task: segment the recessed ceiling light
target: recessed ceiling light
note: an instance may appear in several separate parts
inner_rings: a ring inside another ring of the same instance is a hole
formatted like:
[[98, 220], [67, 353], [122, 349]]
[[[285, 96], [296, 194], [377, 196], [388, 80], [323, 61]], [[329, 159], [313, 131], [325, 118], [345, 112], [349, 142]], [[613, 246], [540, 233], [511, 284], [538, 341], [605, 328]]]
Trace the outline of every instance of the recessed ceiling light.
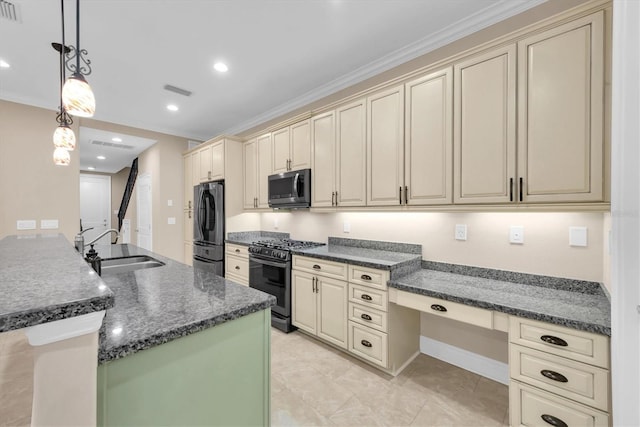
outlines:
[[122, 139], [118, 137], [113, 137], [112, 140], [114, 142], [122, 142]]
[[95, 167], [90, 166], [86, 168], [89, 170], [95, 170]]
[[219, 72], [221, 72], [223, 73], [228, 71], [228, 66], [225, 64], [221, 62], [217, 62], [219, 63], [214, 64], [214, 69]]
[[107, 158], [104, 156], [100, 155], [96, 157], [98, 158], [97, 159], [101, 160], [105, 160]]
[[10, 68], [10, 64], [5, 61], [1, 59], [0, 60], [0, 68]]
[[168, 104], [166, 108], [170, 111], [178, 111], [179, 107], [173, 104]]

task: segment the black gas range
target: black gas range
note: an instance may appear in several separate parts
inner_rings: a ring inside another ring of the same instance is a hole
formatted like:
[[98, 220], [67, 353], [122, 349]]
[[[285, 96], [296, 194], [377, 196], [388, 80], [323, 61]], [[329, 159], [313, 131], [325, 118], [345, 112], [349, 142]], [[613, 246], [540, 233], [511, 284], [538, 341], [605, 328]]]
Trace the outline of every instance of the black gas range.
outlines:
[[286, 332], [290, 332], [296, 329], [291, 323], [291, 251], [296, 250], [315, 247], [324, 245], [324, 243], [284, 239], [280, 240], [266, 240], [255, 242], [249, 246], [249, 286], [275, 296], [277, 300], [276, 305], [271, 308], [272, 318], [272, 326]]

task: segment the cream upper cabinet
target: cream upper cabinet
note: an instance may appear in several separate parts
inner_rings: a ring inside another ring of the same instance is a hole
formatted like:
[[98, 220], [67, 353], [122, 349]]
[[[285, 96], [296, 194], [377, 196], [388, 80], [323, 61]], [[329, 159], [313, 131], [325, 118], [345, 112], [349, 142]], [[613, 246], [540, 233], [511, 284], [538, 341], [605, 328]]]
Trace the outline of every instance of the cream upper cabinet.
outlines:
[[306, 120], [276, 131], [272, 133], [273, 173], [279, 173], [287, 171], [310, 168], [311, 162], [310, 120]]
[[243, 204], [243, 209], [252, 209], [257, 207], [257, 167], [258, 163], [257, 154], [257, 140], [255, 139], [246, 142], [243, 146], [243, 165], [244, 169], [243, 174], [244, 191]]
[[514, 199], [515, 186], [516, 146], [516, 45], [508, 45], [454, 64], [454, 203], [508, 203]]
[[524, 39], [518, 43], [519, 75], [518, 176], [523, 188], [519, 191], [524, 202], [543, 202], [602, 201], [603, 195], [604, 38], [603, 32], [604, 15], [602, 11]]
[[211, 171], [210, 180], [220, 180], [225, 178], [225, 140], [221, 140], [210, 147], [211, 151]]
[[405, 84], [405, 123], [404, 164], [406, 204], [411, 205], [440, 204], [452, 204], [453, 177], [452, 166], [453, 141], [452, 132], [453, 98], [453, 71], [451, 66], [442, 70], [434, 72]]
[[192, 178], [192, 158], [191, 154], [187, 154], [183, 156], [183, 170], [184, 198], [183, 209], [193, 209], [193, 200], [194, 194]]
[[257, 182], [256, 186], [257, 192], [257, 201], [256, 208], [268, 208], [268, 176], [272, 174], [272, 138], [271, 134], [267, 134], [258, 137], [256, 141], [257, 147]]
[[402, 203], [402, 194], [404, 179], [404, 86], [399, 86], [377, 93], [367, 98], [367, 205], [375, 206], [386, 205], [398, 205]]
[[191, 153], [191, 165], [192, 177], [191, 184], [194, 186], [201, 182], [200, 177], [200, 151], [195, 151]]
[[312, 184], [312, 207], [326, 207], [335, 205], [335, 193], [336, 189], [335, 182], [336, 147], [335, 128], [335, 113], [333, 111], [311, 118], [312, 163], [313, 174], [311, 182]]
[[208, 146], [199, 150], [199, 181], [202, 182], [210, 181], [212, 174], [212, 146]]
[[[366, 103], [365, 98], [355, 102], [344, 105], [336, 109], [336, 154], [335, 171], [336, 189], [335, 200], [337, 206], [366, 206], [367, 165], [366, 160], [367, 156], [366, 135]], [[313, 169], [315, 175], [318, 169]]]

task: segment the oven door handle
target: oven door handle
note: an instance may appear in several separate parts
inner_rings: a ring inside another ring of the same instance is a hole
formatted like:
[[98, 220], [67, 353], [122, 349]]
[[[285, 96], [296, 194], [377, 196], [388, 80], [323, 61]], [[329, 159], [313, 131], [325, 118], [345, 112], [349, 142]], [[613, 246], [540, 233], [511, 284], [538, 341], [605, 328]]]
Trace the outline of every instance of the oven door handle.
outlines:
[[275, 267], [282, 268], [286, 267], [286, 263], [282, 263], [269, 261], [253, 256], [249, 257], [250, 262], [252, 261], [257, 263], [271, 266]]

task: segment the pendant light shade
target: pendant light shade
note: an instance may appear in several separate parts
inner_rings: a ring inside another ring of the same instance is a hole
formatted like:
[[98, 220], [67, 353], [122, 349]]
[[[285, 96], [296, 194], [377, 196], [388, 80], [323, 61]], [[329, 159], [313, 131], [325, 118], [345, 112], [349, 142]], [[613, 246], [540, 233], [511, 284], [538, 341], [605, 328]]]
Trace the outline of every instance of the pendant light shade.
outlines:
[[68, 151], [74, 151], [76, 144], [76, 140], [75, 135], [72, 129], [68, 125], [62, 124], [56, 128], [53, 137], [53, 141], [56, 148], [62, 148]]
[[54, 151], [53, 158], [55, 165], [64, 166], [68, 166], [70, 163], [71, 158], [70, 157], [69, 151], [63, 148], [56, 148]]
[[91, 88], [85, 79], [81, 74], [76, 72], [66, 80], [62, 90], [62, 100], [63, 106], [67, 113], [79, 117], [92, 117], [95, 112], [95, 98]]

